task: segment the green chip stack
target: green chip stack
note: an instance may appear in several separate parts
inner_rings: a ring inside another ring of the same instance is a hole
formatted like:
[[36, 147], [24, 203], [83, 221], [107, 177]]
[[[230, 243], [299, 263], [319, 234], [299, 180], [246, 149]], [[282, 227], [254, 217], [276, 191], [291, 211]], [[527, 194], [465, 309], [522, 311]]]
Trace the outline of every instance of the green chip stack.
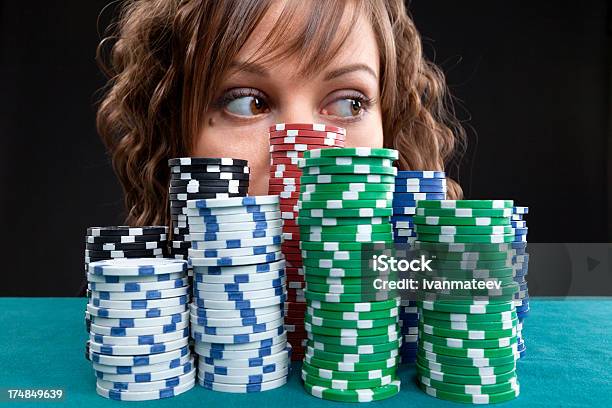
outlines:
[[493, 403], [506, 401], [516, 398], [520, 391], [516, 373], [516, 361], [519, 357], [517, 346], [517, 313], [512, 299], [518, 288], [513, 279], [512, 259], [514, 254], [511, 243], [513, 239], [510, 221], [513, 204], [512, 200], [449, 200], [435, 201], [427, 200], [418, 202], [414, 220], [417, 237], [414, 249], [423, 251], [431, 260], [432, 271], [421, 273], [418, 278], [433, 281], [486, 281], [499, 282], [500, 288], [472, 291], [467, 288], [423, 293], [424, 299], [418, 302], [420, 315], [419, 338], [416, 367], [419, 386], [428, 394], [441, 399], [467, 403]]
[[380, 243], [384, 246], [394, 241], [390, 221], [395, 170], [391, 163], [399, 157], [397, 151], [379, 148], [341, 148], [305, 151], [300, 166], [303, 170], [297, 223], [300, 229], [300, 246], [302, 253], [306, 286], [305, 295], [307, 306], [305, 321], [307, 345], [301, 374], [306, 390], [312, 395], [323, 399], [348, 402], [366, 402], [385, 399], [397, 394], [401, 383], [396, 375], [401, 339], [398, 323], [400, 302], [396, 291], [378, 291], [370, 284], [379, 273], [369, 270], [362, 251], [363, 244]]

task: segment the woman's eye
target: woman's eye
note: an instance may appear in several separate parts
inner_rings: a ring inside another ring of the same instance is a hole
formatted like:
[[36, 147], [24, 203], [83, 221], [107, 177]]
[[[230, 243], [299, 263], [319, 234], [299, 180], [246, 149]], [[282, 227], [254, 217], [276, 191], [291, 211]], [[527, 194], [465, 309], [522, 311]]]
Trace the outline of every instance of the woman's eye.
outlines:
[[255, 96], [243, 96], [235, 98], [226, 104], [225, 109], [229, 112], [236, 115], [243, 116], [254, 116], [262, 114], [269, 112], [269, 108], [265, 101], [261, 97]]
[[322, 113], [328, 115], [340, 117], [352, 117], [359, 116], [363, 112], [364, 108], [362, 101], [358, 99], [354, 98], [348, 98], [346, 99], [340, 99], [333, 102], [329, 104], [323, 109]]

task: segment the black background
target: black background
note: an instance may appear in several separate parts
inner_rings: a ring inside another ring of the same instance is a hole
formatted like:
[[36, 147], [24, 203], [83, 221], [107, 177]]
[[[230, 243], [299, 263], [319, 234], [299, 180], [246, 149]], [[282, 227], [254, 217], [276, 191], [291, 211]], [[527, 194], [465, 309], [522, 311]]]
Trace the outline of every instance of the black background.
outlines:
[[[427, 55], [444, 68], [453, 94], [462, 102], [458, 112], [469, 131], [469, 149], [457, 176], [468, 198], [513, 198], [518, 204], [530, 206], [529, 242], [608, 242], [611, 234], [610, 181], [610, 46], [609, 11], [605, 0], [575, 2], [523, 1], [512, 2], [420, 0], [411, 2], [410, 9], [423, 38]], [[72, 1], [54, 2], [1, 2], [0, 12], [0, 212], [3, 216], [1, 296], [76, 296], [83, 276], [83, 237], [86, 226], [121, 224], [123, 214], [121, 190], [95, 131], [95, 105], [104, 80], [95, 63], [95, 49], [99, 40], [98, 23], [103, 30], [112, 14], [112, 9], [100, 14], [107, 0]], [[536, 295], [563, 295], [545, 285], [539, 285]], [[612, 294], [612, 288], [603, 288], [593, 281], [591, 294]], [[553, 270], [550, 276], [540, 276], [540, 282], [555, 279]]]

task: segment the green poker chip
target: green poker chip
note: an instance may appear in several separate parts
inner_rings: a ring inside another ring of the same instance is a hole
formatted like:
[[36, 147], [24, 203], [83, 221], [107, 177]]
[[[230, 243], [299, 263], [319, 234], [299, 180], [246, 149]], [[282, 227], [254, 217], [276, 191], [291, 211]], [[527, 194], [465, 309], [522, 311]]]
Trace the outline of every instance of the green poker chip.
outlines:
[[513, 329], [513, 327], [517, 327], [518, 319], [508, 320], [501, 322], [459, 322], [453, 321], [432, 319], [428, 317], [423, 316], [422, 321], [424, 324], [439, 328], [457, 330], [495, 330], [493, 331]]
[[394, 367], [399, 364], [399, 357], [390, 358], [386, 360], [361, 363], [337, 362], [329, 361], [305, 355], [304, 361], [315, 367], [337, 371], [367, 371], [384, 369]]
[[516, 336], [517, 331], [516, 327], [508, 329], [496, 330], [460, 330], [440, 328], [419, 322], [419, 329], [425, 333], [436, 336], [441, 337], [464, 339], [496, 339]]
[[450, 252], [454, 253], [475, 252], [504, 252], [513, 251], [512, 245], [507, 243], [496, 243], [492, 244], [482, 243], [437, 243], [416, 241], [414, 245], [414, 250], [422, 250], [434, 252]]
[[430, 257], [434, 257], [438, 260], [453, 261], [499, 261], [512, 259], [513, 254], [511, 251], [497, 252], [465, 252], [461, 253], [455, 252], [435, 251], [426, 251]]
[[444, 373], [424, 367], [417, 361], [416, 366], [417, 372], [419, 376], [434, 377], [440, 381], [457, 384], [462, 384], [469, 385], [467, 384], [480, 385], [489, 385], [503, 383], [507, 382], [516, 377], [516, 371], [512, 370], [506, 373], [495, 375], [468, 375]]
[[417, 238], [419, 241], [440, 243], [493, 243], [491, 244], [500, 243], [506, 243], [513, 242], [515, 238], [514, 234], [484, 235], [452, 235], [430, 234], [418, 233]]
[[514, 204], [513, 200], [424, 200], [419, 202], [418, 207], [427, 208], [433, 208], [437, 209], [444, 208], [461, 208], [484, 209], [495, 209], [512, 208]]
[[398, 150], [383, 148], [356, 147], [354, 148], [321, 149], [308, 150], [304, 152], [304, 159], [309, 159], [323, 157], [374, 157], [387, 158], [393, 160], [397, 160], [399, 156]]
[[492, 358], [509, 357], [514, 356], [517, 352], [517, 348], [516, 344], [511, 346], [506, 347], [483, 349], [468, 349], [464, 348], [448, 347], [427, 342], [420, 339], [419, 342], [419, 346], [422, 350], [440, 355], [465, 358], [466, 359], [483, 359]]
[[314, 366], [305, 361], [302, 363], [302, 370], [308, 374], [314, 376], [324, 379], [343, 381], [360, 381], [383, 378], [389, 376], [395, 376], [397, 368], [394, 366], [380, 369], [365, 371], [346, 371], [322, 369]]
[[398, 323], [398, 316], [384, 318], [380, 318], [375, 320], [370, 319], [370, 320], [365, 319], [361, 320], [344, 320], [320, 317], [318, 316], [313, 316], [307, 313], [305, 317], [305, 321], [313, 325], [331, 328], [361, 329], [381, 327], [388, 327]]
[[392, 358], [396, 358], [399, 354], [399, 349], [395, 349], [379, 353], [365, 354], [336, 353], [327, 351], [317, 350], [307, 346], [306, 350], [306, 354], [310, 357], [333, 362], [366, 363], [380, 361], [385, 361]]
[[387, 158], [371, 157], [347, 156], [340, 156], [336, 157], [331, 157], [309, 158], [310, 159], [303, 158], [299, 164], [300, 168], [318, 166], [334, 166], [338, 165], [343, 166], [360, 165], [386, 167], [392, 167], [393, 161]]
[[516, 336], [496, 339], [480, 340], [468, 340], [464, 339], [435, 336], [419, 331], [419, 339], [433, 344], [442, 345], [448, 347], [453, 347], [465, 349], [470, 348], [481, 349], [500, 348], [512, 346], [518, 342]]
[[322, 233], [300, 234], [301, 240], [309, 242], [323, 242], [327, 241], [346, 242], [360, 242], [364, 243], [375, 242], [392, 242], [393, 236], [391, 232], [387, 233], [367, 233], [345, 234]]
[[456, 226], [505, 226], [510, 225], [511, 219], [509, 216], [505, 217], [461, 217], [447, 216], [449, 217], [441, 216], [424, 216], [416, 215], [412, 218], [414, 223], [420, 225], [449, 226], [455, 225]]
[[321, 218], [301, 217], [297, 217], [296, 222], [300, 227], [305, 226], [327, 226], [325, 227], [339, 226], [372, 225], [389, 224], [389, 217], [375, 217], [335, 218]]
[[421, 309], [442, 312], [449, 312], [469, 314], [482, 314], [506, 312], [516, 310], [513, 301], [504, 301], [496, 302], [494, 299], [487, 302], [483, 301], [464, 302], [457, 300], [455, 301], [449, 301], [445, 302], [441, 301], [417, 301], [417, 304]]
[[341, 345], [322, 343], [321, 342], [307, 341], [306, 345], [314, 349], [336, 353], [353, 354], [367, 354], [380, 353], [394, 349], [398, 349], [401, 345], [401, 339], [381, 344], [352, 346], [346, 345]]
[[387, 249], [392, 248], [392, 244], [383, 241], [379, 242], [370, 242], [366, 243], [352, 242], [308, 242], [300, 241], [300, 250], [325, 251], [360, 251], [364, 250], [375, 251], [381, 251]]
[[329, 336], [335, 336], [342, 337], [346, 336], [357, 337], [364, 337], [382, 335], [387, 335], [396, 332], [399, 328], [398, 324], [395, 322], [387, 326], [368, 328], [370, 329], [348, 329], [315, 325], [305, 320], [305, 330], [314, 334]]
[[315, 201], [340, 200], [346, 201], [367, 200], [393, 200], [393, 192], [339, 192], [337, 193], [300, 193], [300, 199], [302, 202]]
[[520, 388], [517, 384], [513, 390], [493, 394], [463, 394], [451, 392], [444, 390], [442, 390], [419, 383], [419, 387], [426, 393], [431, 396], [441, 399], [461, 403], [484, 404], [500, 403], [510, 401], [518, 397], [520, 393]]
[[324, 174], [315, 176], [303, 175], [301, 176], [300, 181], [302, 185], [311, 184], [335, 184], [340, 183], [344, 184], [349, 183], [387, 184], [394, 187], [395, 177], [391, 175], [367, 174], [331, 174], [333, 175]]
[[485, 314], [464, 314], [456, 313], [438, 312], [420, 309], [419, 312], [424, 318], [429, 318], [439, 320], [443, 320], [473, 323], [486, 322], [498, 322], [517, 319], [517, 315], [515, 310], [506, 312]]
[[342, 346], [350, 346], [354, 347], [359, 346], [388, 344], [388, 343], [396, 341], [400, 338], [400, 333], [399, 332], [388, 335], [366, 336], [362, 337], [348, 336], [343, 337], [319, 335], [312, 333], [306, 332], [308, 340], [319, 343]]
[[375, 225], [356, 225], [334, 226], [300, 226], [300, 233], [305, 234], [318, 233], [322, 234], [326, 233], [341, 234], [355, 234], [360, 233], [364, 234], [371, 233], [388, 233], [392, 232], [392, 226], [388, 223]]
[[509, 234], [514, 232], [510, 225], [486, 226], [455, 226], [435, 225], [437, 226], [427, 225], [415, 224], [415, 230], [417, 233], [450, 235], [476, 235]]
[[301, 184], [300, 189], [301, 193], [309, 192], [310, 193], [328, 193], [351, 192], [394, 192], [395, 189], [394, 184], [376, 184], [361, 182], [355, 182], [353, 183], [345, 183], [323, 184]]
[[416, 216], [423, 216], [427, 217], [431, 216], [444, 217], [469, 218], [480, 217], [493, 217], [491, 218], [499, 217], [504, 218], [511, 217], [512, 213], [512, 208], [492, 209], [488, 209], [454, 208], [425, 208], [417, 207], [416, 212]]
[[356, 165], [331, 165], [329, 166], [323, 166], [307, 167], [303, 168], [303, 173], [306, 175], [319, 175], [324, 174], [328, 175], [339, 174], [364, 174], [389, 175], [394, 176], [398, 173], [396, 167], [384, 166]]
[[313, 396], [327, 400], [341, 402], [369, 402], [382, 400], [393, 397], [399, 393], [400, 389], [400, 381], [394, 381], [387, 385], [380, 387], [361, 389], [353, 389], [341, 390], [323, 387], [304, 381], [305, 390]]
[[[368, 287], [372, 287], [373, 281], [378, 278], [384, 277], [379, 275], [358, 277], [353, 278], [349, 277], [347, 278], [339, 277], [341, 278], [323, 276], [319, 276], [315, 275], [307, 274], [304, 279], [307, 284], [341, 285], [356, 286]], [[384, 275], [385, 280], [397, 279], [399, 275], [394, 274], [392, 275]]]
[[432, 269], [439, 269], [443, 270], [448, 269], [471, 270], [476, 269], [489, 269], [512, 268], [512, 260], [493, 260], [489, 261], [487, 260], [467, 261], [445, 260], [441, 260], [436, 258], [429, 264]]
[[[464, 271], [460, 271], [457, 273], [448, 273], [444, 270], [435, 270], [432, 272], [427, 272], [423, 274], [419, 273], [414, 274], [414, 278], [421, 280], [426, 279], [430, 281], [438, 281], [442, 282], [446, 281], [465, 280], [474, 280], [477, 282], [496, 282], [503, 287], [515, 284], [512, 274], [502, 277], [484, 277], [474, 276], [475, 274], [471, 270]], [[463, 276], [461, 276], [461, 272], [465, 272]]]
[[449, 383], [441, 381], [425, 376], [418, 376], [418, 381], [422, 384], [436, 389], [437, 390], [455, 393], [469, 396], [487, 394], [497, 394], [512, 391], [516, 388], [518, 383], [516, 377], [512, 377], [509, 381], [497, 384], [489, 385], [465, 385]]
[[301, 209], [297, 212], [299, 217], [326, 218], [341, 218], [348, 217], [352, 218], [357, 217], [367, 218], [378, 217], [388, 217], [392, 215], [392, 208], [357, 208], [349, 209], [345, 208], [333, 209], [316, 208], [310, 209]]
[[513, 268], [486, 269], [482, 268], [474, 269], [446, 269], [438, 268], [430, 272], [423, 272], [422, 274], [429, 277], [438, 277], [452, 279], [478, 279], [499, 278], [501, 279], [515, 276]]
[[306, 250], [302, 250], [302, 254], [303, 258], [316, 259], [344, 260], [362, 260], [365, 255], [365, 251], [358, 250], [346, 251], [322, 251]]
[[377, 301], [358, 303], [331, 303], [322, 301], [310, 300], [307, 301], [307, 306], [317, 309], [344, 312], [366, 312], [386, 310], [392, 308], [396, 308], [400, 306], [400, 298], [397, 297], [392, 299], [381, 301]]
[[308, 266], [323, 268], [346, 268], [351, 269], [366, 268], [370, 269], [369, 266], [370, 259], [339, 260], [335, 259], [323, 259], [311, 258], [303, 257], [303, 265]]
[[318, 301], [330, 303], [347, 303], [370, 302], [374, 302], [394, 299], [397, 295], [397, 291], [387, 291], [389, 292], [378, 291], [375, 293], [345, 294], [318, 293], [308, 290], [304, 290], [305, 299], [308, 300]]
[[313, 201], [300, 201], [298, 204], [300, 209], [330, 209], [328, 210], [337, 209], [355, 209], [378, 208], [385, 209], [392, 208], [392, 200], [388, 199], [370, 200], [343, 200], [331, 199], [333, 200]]
[[470, 358], [450, 356], [438, 354], [420, 349], [417, 355], [430, 362], [448, 365], [474, 367], [493, 367], [504, 366], [514, 364], [519, 357], [519, 354], [516, 350], [514, 354], [506, 356], [494, 358]]
[[432, 362], [417, 355], [417, 363], [426, 368], [446, 374], [448, 374], [475, 376], [487, 374], [493, 374], [495, 375], [504, 374], [511, 371], [515, 371], [516, 365], [514, 362], [506, 365], [493, 367], [476, 367], [458, 366], [441, 364]]
[[380, 272], [369, 270], [365, 268], [321, 268], [317, 267], [303, 266], [305, 276], [313, 276], [343, 278], [345, 277], [350, 278], [363, 278], [372, 281], [376, 278], [384, 276]]
[[[376, 293], [380, 290], [374, 287], [373, 284], [374, 279], [366, 279], [362, 284], [356, 285], [336, 285], [322, 284], [306, 283], [306, 290], [314, 292], [332, 294], [366, 294], [371, 295]], [[397, 296], [397, 291], [395, 291], [395, 296]]]
[[302, 380], [307, 383], [317, 386], [342, 390], [359, 390], [367, 388], [375, 388], [387, 385], [397, 380], [397, 377], [393, 375], [385, 376], [380, 378], [376, 378], [368, 380], [335, 380], [320, 377], [309, 374], [306, 370], [302, 370]]

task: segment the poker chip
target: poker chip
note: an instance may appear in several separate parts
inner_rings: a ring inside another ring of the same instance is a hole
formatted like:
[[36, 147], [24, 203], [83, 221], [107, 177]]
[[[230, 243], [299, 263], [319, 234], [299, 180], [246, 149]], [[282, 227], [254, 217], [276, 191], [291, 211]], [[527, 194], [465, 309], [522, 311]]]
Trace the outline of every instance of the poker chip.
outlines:
[[281, 131], [291, 132], [292, 131], [300, 131], [307, 130], [305, 131], [327, 132], [331, 132], [343, 135], [347, 134], [344, 128], [332, 126], [324, 124], [295, 123], [279, 123], [269, 127], [269, 132], [271, 133]]
[[[185, 261], [161, 258], [117, 258], [90, 263], [88, 270], [89, 302], [86, 307], [86, 319], [88, 323], [89, 339], [87, 346], [87, 356], [92, 362], [97, 379], [97, 389], [99, 394], [107, 398], [122, 400], [149, 400], [170, 397], [193, 387], [195, 375], [194, 359], [188, 349], [189, 333], [187, 305], [189, 289]], [[89, 230], [92, 234], [121, 231], [122, 233], [135, 234], [133, 229], [121, 227]], [[142, 231], [150, 231], [152, 235], [165, 233], [166, 229], [143, 227]], [[172, 382], [166, 382], [170, 378], [178, 378]], [[92, 255], [102, 252], [92, 250]]]

